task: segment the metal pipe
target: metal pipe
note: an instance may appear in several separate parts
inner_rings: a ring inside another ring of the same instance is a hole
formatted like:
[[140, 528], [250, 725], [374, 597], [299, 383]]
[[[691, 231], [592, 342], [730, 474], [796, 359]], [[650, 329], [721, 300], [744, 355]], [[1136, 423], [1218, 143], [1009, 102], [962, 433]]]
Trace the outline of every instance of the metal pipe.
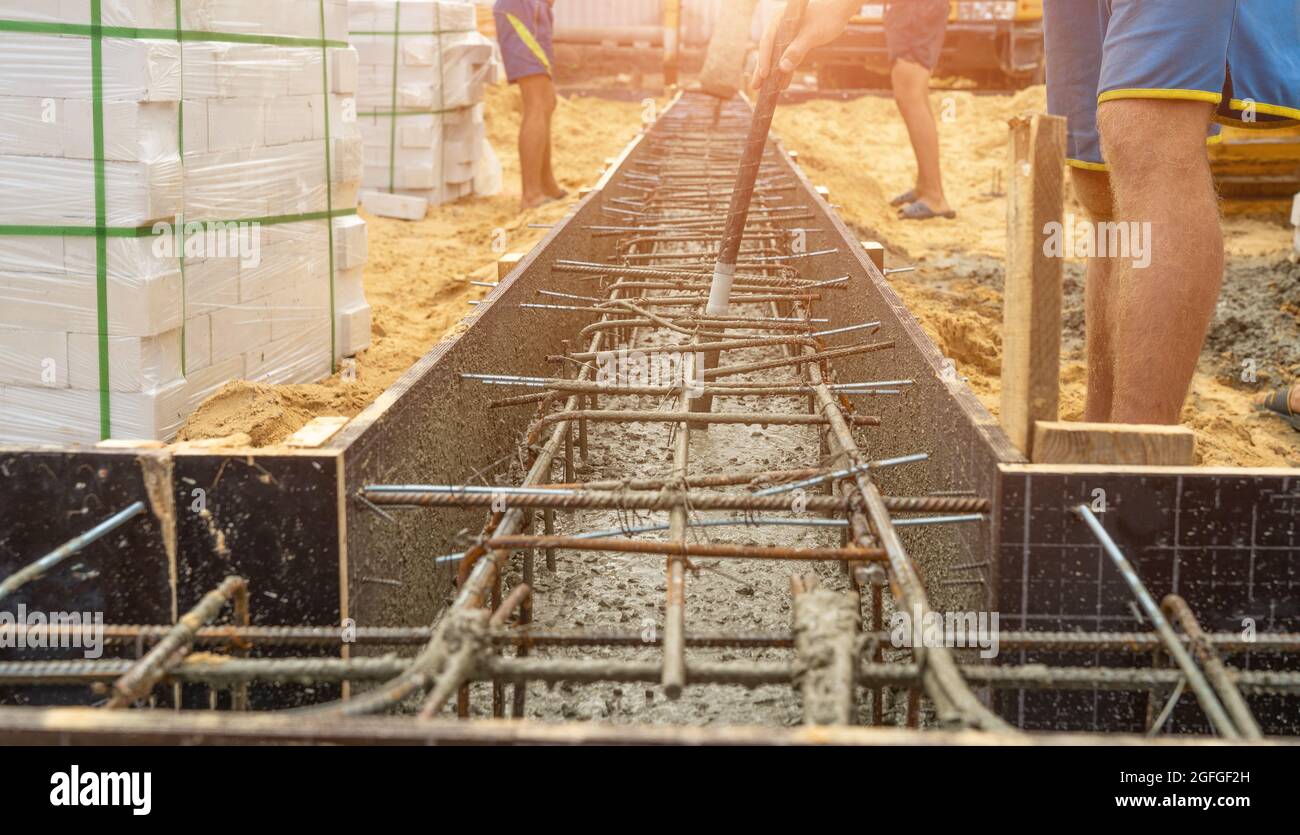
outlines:
[[[765, 80], [759, 93], [732, 194], [721, 245], [714, 271], [706, 312], [710, 314], [724, 314], [728, 311], [741, 242], [743, 238], [756, 182], [763, 158], [780, 90], [788, 83], [788, 75], [775, 67]], [[775, 37], [774, 55], [781, 55], [798, 32], [807, 6], [807, 0], [788, 0]]]

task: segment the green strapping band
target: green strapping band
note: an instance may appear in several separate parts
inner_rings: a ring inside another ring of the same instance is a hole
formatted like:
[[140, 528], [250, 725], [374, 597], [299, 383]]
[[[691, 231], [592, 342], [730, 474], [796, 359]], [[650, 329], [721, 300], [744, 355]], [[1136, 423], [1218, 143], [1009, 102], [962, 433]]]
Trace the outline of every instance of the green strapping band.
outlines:
[[167, 29], [93, 25], [0, 19], [0, 31], [36, 34], [70, 35], [137, 40], [159, 40], [189, 42], [208, 42], [314, 48], [346, 48], [350, 45], [346, 41], [328, 40], [323, 37], [315, 38], [185, 30], [180, 28], [179, 19], [176, 29]]
[[[85, 226], [69, 225], [0, 225], [0, 236], [55, 237], [93, 237], [100, 235], [110, 238], [132, 238], [151, 237], [155, 235], [153, 225], [121, 227], [89, 225]], [[332, 211], [321, 211], [283, 215], [200, 221], [192, 220], [185, 223], [206, 225], [225, 224], [255, 224], [263, 226], [276, 225], [343, 217], [357, 214], [357, 208], [342, 208]], [[175, 221], [174, 216], [169, 222]]]
[[319, 0], [320, 21], [322, 44], [322, 69], [324, 108], [325, 165], [327, 196], [327, 218], [329, 254], [330, 308], [330, 331], [331, 339], [330, 360], [331, 372], [336, 373], [338, 369], [336, 361], [336, 335], [337, 327], [335, 307], [335, 256], [332, 187], [332, 143], [330, 131], [330, 93], [328, 48], [325, 41], [326, 27], [325, 0]]
[[91, 29], [93, 124], [96, 229], [96, 282], [99, 378], [100, 390], [100, 427], [101, 439], [109, 439], [112, 433], [108, 327], [106, 172], [104, 130], [102, 6], [100, 0], [91, 0]]
[[[393, 111], [397, 111], [397, 95], [400, 52], [399, 45], [401, 1], [397, 0], [395, 4], [395, 26], [393, 34], [393, 56], [391, 102], [390, 106]], [[396, 119], [390, 124], [389, 194], [395, 193], [395, 171], [396, 137], [397, 130]]]

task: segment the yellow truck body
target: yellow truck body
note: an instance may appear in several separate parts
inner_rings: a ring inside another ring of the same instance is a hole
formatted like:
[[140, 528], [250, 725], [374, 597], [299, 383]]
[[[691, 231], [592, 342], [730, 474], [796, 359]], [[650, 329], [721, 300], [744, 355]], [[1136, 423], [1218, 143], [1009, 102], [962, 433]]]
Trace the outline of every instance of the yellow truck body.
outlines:
[[1289, 209], [1295, 194], [1300, 193], [1300, 125], [1267, 130], [1238, 128], [1224, 128], [1221, 140], [1210, 145], [1210, 161], [1220, 193], [1225, 199], [1225, 212], [1256, 211], [1284, 211]]
[[[974, 80], [979, 87], [1018, 88], [1042, 81], [1044, 56], [1042, 30], [1043, 0], [951, 0], [949, 24], [942, 56], [935, 72], [941, 76], [957, 76]], [[813, 54], [822, 86], [833, 88], [874, 85], [863, 80], [889, 71], [883, 24], [886, 2], [869, 2], [862, 5], [841, 38]]]

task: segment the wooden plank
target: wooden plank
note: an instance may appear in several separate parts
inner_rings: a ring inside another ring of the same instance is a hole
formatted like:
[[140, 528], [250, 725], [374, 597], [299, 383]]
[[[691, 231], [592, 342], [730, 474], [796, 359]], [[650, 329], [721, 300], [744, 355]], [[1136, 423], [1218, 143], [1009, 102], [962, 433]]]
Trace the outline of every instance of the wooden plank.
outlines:
[[1033, 446], [1035, 463], [1060, 464], [1089, 464], [1167, 466], [1191, 466], [1195, 464], [1195, 433], [1189, 428], [1180, 426], [1083, 423], [1038, 421], [1035, 428]]
[[1006, 433], [1027, 457], [1031, 457], [1035, 422], [1056, 420], [1058, 413], [1063, 259], [1047, 255], [1042, 244], [1048, 223], [1060, 223], [1063, 215], [1063, 186], [1067, 120], [1053, 115], [1035, 114], [1012, 119], [1008, 178], [1008, 252], [1004, 298], [1003, 353], [1000, 420]]
[[164, 449], [167, 445], [164, 441], [148, 439], [106, 439], [96, 443], [95, 447], [99, 449], [110, 450], [155, 449]]
[[229, 455], [231, 450], [249, 448], [253, 446], [252, 439], [247, 433], [239, 432], [227, 436], [216, 438], [207, 438], [188, 441], [178, 441], [168, 446], [174, 452], [212, 451], [215, 455]]
[[341, 416], [324, 416], [315, 418], [294, 433], [285, 441], [285, 445], [297, 448], [318, 448], [328, 441], [348, 422], [349, 418]]
[[[889, 727], [764, 727], [737, 725], [687, 726], [619, 725], [584, 722], [556, 723], [491, 719], [417, 721], [400, 716], [296, 717], [272, 713], [236, 713], [212, 711], [106, 711], [87, 708], [70, 708], [56, 711], [27, 707], [0, 708], [0, 733], [10, 745], [265, 745], [269, 744], [390, 745], [639, 745], [828, 746], [832, 745], [877, 746], [1129, 746], [1187, 748], [1223, 745], [1210, 737], [1060, 734], [997, 734], [978, 731]], [[1268, 740], [1246, 743], [1259, 747], [1285, 744]]]

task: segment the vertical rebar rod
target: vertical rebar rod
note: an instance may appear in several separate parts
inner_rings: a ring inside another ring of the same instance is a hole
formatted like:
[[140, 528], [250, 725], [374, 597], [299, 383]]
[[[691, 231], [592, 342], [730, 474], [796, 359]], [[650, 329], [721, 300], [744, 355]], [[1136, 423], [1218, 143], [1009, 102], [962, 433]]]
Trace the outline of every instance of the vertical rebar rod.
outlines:
[[[686, 682], [685, 647], [685, 558], [675, 555], [667, 558], [665, 624], [663, 650], [663, 674], [662, 683], [666, 696], [671, 699], [679, 698]], [[672, 479], [677, 489], [686, 490], [689, 460], [690, 423], [674, 424], [675, 438]], [[678, 502], [670, 512], [670, 535], [673, 541], [685, 543], [688, 527], [688, 514], [684, 505]], [[689, 399], [683, 394], [680, 398], [681, 410], [689, 411]], [[699, 361], [696, 353], [693, 361]]]
[[1207, 678], [1218, 694], [1222, 703], [1243, 737], [1249, 739], [1261, 739], [1262, 733], [1250, 709], [1240, 691], [1232, 679], [1221, 658], [1203, 630], [1190, 607], [1181, 596], [1171, 594], [1162, 599], [1161, 609], [1179, 624], [1188, 637], [1192, 651], [1200, 661]]
[[1117, 568], [1136, 599], [1142, 612], [1151, 622], [1163, 641], [1166, 650], [1180, 669], [1210, 722], [1219, 734], [1229, 739], [1239, 739], [1240, 735], [1194, 660], [1177, 636], [1133, 567], [1089, 507], [1081, 504], [1073, 509], [1090, 529], [1099, 542], [1103, 550]]

